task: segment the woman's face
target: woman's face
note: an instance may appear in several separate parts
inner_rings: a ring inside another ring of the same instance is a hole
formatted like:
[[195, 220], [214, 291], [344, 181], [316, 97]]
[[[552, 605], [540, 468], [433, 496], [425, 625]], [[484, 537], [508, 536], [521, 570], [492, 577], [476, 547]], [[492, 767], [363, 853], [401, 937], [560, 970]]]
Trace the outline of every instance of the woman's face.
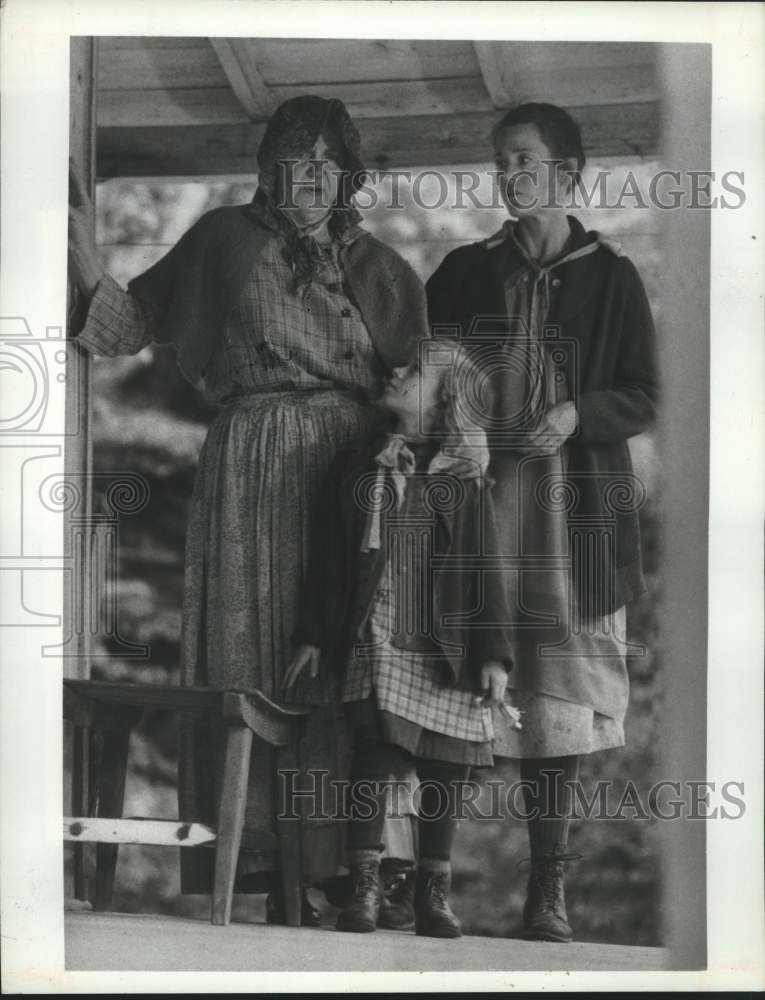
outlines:
[[396, 415], [401, 421], [425, 431], [429, 424], [429, 414], [437, 403], [441, 382], [444, 372], [443, 365], [431, 365], [417, 361], [408, 365], [395, 368], [386, 383], [380, 403], [390, 412]]
[[546, 162], [557, 158], [543, 140], [537, 126], [530, 124], [520, 124], [503, 129], [495, 139], [495, 161], [502, 198], [511, 215], [517, 218], [534, 215], [557, 206], [564, 207], [566, 190], [571, 184], [566, 171], [571, 168], [571, 161], [566, 161], [558, 166]]
[[336, 203], [340, 186], [342, 171], [341, 165], [342, 155], [330, 138], [324, 134], [320, 134], [313, 146], [296, 162], [291, 162], [285, 176], [291, 179], [291, 198], [285, 199], [286, 206], [302, 224], [310, 224], [322, 218]]

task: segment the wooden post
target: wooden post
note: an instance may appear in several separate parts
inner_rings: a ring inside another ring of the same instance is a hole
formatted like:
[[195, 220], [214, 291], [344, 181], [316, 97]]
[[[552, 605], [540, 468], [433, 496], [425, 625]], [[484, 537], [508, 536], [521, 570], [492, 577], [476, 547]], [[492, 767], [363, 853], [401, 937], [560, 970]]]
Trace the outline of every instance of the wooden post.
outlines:
[[[709, 452], [710, 211], [683, 207], [664, 212], [664, 255], [660, 346], [663, 387], [661, 430], [662, 464], [670, 471], [662, 485], [662, 562], [665, 579], [661, 626], [664, 695], [662, 711], [663, 752], [661, 778], [682, 782], [706, 779], [707, 679], [708, 486]], [[691, 198], [689, 170], [709, 170], [711, 158], [711, 45], [677, 44], [661, 46], [664, 121], [663, 166], [680, 174], [687, 204]], [[697, 819], [681, 818], [663, 823], [665, 928], [673, 969], [703, 969], [706, 964], [706, 823]], [[687, 786], [682, 797], [689, 806]]]
[[[88, 627], [78, 628], [78, 621], [88, 623], [90, 619], [89, 609], [75, 607], [75, 594], [82, 601], [89, 601], [90, 588], [88, 584], [89, 559], [76, 560], [72, 545], [72, 518], [88, 516], [92, 508], [91, 474], [92, 464], [90, 359], [80, 347], [70, 341], [67, 345], [67, 370], [66, 431], [64, 460], [66, 481], [73, 486], [79, 501], [64, 513], [64, 553], [70, 559], [71, 573], [64, 589], [64, 636], [76, 636], [76, 656], [65, 656], [63, 660], [63, 677], [86, 679], [90, 676], [90, 636]], [[70, 154], [93, 198], [95, 191], [95, 153], [96, 39], [76, 37], [71, 40], [70, 63]], [[88, 798], [88, 739], [81, 731], [76, 737], [73, 725], [64, 723], [64, 812], [83, 815]], [[88, 891], [82, 844], [73, 846], [73, 871], [65, 886], [65, 898], [88, 899]], [[68, 281], [67, 292], [67, 313], [68, 335], [72, 336], [83, 323], [85, 306], [80, 295]]]
[[[122, 817], [127, 772], [130, 732], [129, 724], [118, 728], [106, 730], [93, 735], [101, 744], [101, 765], [99, 769], [99, 784], [95, 815], [101, 818], [118, 818]], [[97, 843], [96, 852], [96, 882], [94, 900], [94, 910], [104, 911], [110, 908], [117, 863], [119, 843]]]

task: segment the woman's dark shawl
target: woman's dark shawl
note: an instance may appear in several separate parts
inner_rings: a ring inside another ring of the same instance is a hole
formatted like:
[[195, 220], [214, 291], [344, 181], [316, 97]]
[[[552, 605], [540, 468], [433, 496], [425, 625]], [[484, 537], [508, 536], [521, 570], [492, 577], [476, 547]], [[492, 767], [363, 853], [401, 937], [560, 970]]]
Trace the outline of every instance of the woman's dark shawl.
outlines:
[[[230, 315], [264, 245], [277, 234], [254, 204], [216, 208], [202, 216], [161, 260], [129, 283], [129, 292], [150, 307], [156, 319], [159, 342], [173, 343], [177, 350], [179, 367], [189, 382], [197, 383], [213, 352], [220, 330]], [[426, 300], [423, 286], [411, 266], [391, 248], [365, 232], [340, 251], [350, 296], [358, 307], [376, 349], [388, 369], [415, 358], [419, 341], [429, 336]]]

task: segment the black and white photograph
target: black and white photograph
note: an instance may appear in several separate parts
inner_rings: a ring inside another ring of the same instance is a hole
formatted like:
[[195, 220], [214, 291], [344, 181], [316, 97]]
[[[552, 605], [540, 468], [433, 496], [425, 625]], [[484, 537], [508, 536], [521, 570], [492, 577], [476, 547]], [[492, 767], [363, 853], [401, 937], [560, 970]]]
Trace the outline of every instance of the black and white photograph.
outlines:
[[765, 984], [763, 842], [763, 211], [765, 11], [762, 4], [339, 2], [58, 3], [8, 0], [2, 6], [2, 286], [0, 290], [3, 490], [2, 597], [2, 912], [4, 992], [217, 992], [610, 989], [762, 989]]

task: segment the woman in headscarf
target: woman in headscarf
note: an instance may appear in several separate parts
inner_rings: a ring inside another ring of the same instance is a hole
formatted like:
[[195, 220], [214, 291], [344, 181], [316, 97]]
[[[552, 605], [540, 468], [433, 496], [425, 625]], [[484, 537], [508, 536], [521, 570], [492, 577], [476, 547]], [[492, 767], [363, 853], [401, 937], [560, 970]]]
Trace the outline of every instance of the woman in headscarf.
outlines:
[[[494, 755], [519, 758], [527, 809], [531, 868], [523, 917], [527, 938], [568, 942], [572, 937], [564, 900], [564, 863], [575, 858], [569, 851], [566, 787], [577, 780], [581, 755], [624, 745], [624, 722], [629, 690], [626, 660], [625, 605], [644, 591], [638, 513], [646, 494], [632, 471], [627, 439], [649, 428], [655, 415], [658, 392], [654, 325], [639, 272], [619, 248], [566, 213], [585, 161], [579, 128], [564, 109], [534, 102], [510, 110], [494, 129], [497, 178], [511, 218], [493, 238], [451, 252], [426, 284], [432, 326], [458, 330], [482, 361], [496, 403], [488, 422], [499, 536], [511, 608], [511, 636], [515, 668], [507, 682], [515, 705], [524, 713], [522, 730], [510, 728], [495, 742]], [[501, 731], [505, 720], [497, 714], [494, 725]]]
[[[123, 290], [101, 267], [85, 226], [86, 198], [70, 212], [70, 263], [76, 283], [90, 304], [78, 342], [100, 355], [131, 354], [153, 341], [173, 342], [183, 374], [220, 405], [200, 454], [187, 531], [181, 670], [182, 684], [257, 690], [281, 700], [283, 674], [292, 652], [292, 636], [311, 543], [311, 522], [316, 494], [338, 449], [363, 442], [374, 432], [376, 410], [370, 406], [394, 366], [409, 362], [428, 333], [424, 291], [412, 269], [398, 254], [363, 230], [351, 200], [365, 179], [358, 133], [341, 101], [305, 95], [283, 103], [269, 121], [258, 154], [259, 186], [251, 205], [218, 208], [204, 215], [167, 255]], [[306, 736], [300, 745], [300, 769], [326, 769], [328, 779], [343, 777], [342, 761], [347, 751], [339, 722], [339, 701], [328, 670], [322, 680], [302, 679], [291, 692], [292, 701], [312, 706]], [[220, 742], [205, 724], [189, 722], [182, 727], [179, 786], [180, 814], [184, 819], [214, 820], [222, 767]], [[310, 821], [302, 819], [304, 878], [306, 885], [334, 875], [342, 857], [342, 823]], [[244, 831], [274, 828], [273, 756], [259, 744], [251, 770]], [[269, 920], [284, 920], [284, 908], [277, 883], [260, 875], [258, 857], [241, 850], [237, 889], [270, 892], [267, 910]], [[191, 849], [181, 852], [184, 892], [211, 891], [210, 852]], [[404, 817], [386, 822], [388, 855], [413, 858], [410, 821]], [[319, 917], [304, 897], [303, 922], [316, 923]]]

